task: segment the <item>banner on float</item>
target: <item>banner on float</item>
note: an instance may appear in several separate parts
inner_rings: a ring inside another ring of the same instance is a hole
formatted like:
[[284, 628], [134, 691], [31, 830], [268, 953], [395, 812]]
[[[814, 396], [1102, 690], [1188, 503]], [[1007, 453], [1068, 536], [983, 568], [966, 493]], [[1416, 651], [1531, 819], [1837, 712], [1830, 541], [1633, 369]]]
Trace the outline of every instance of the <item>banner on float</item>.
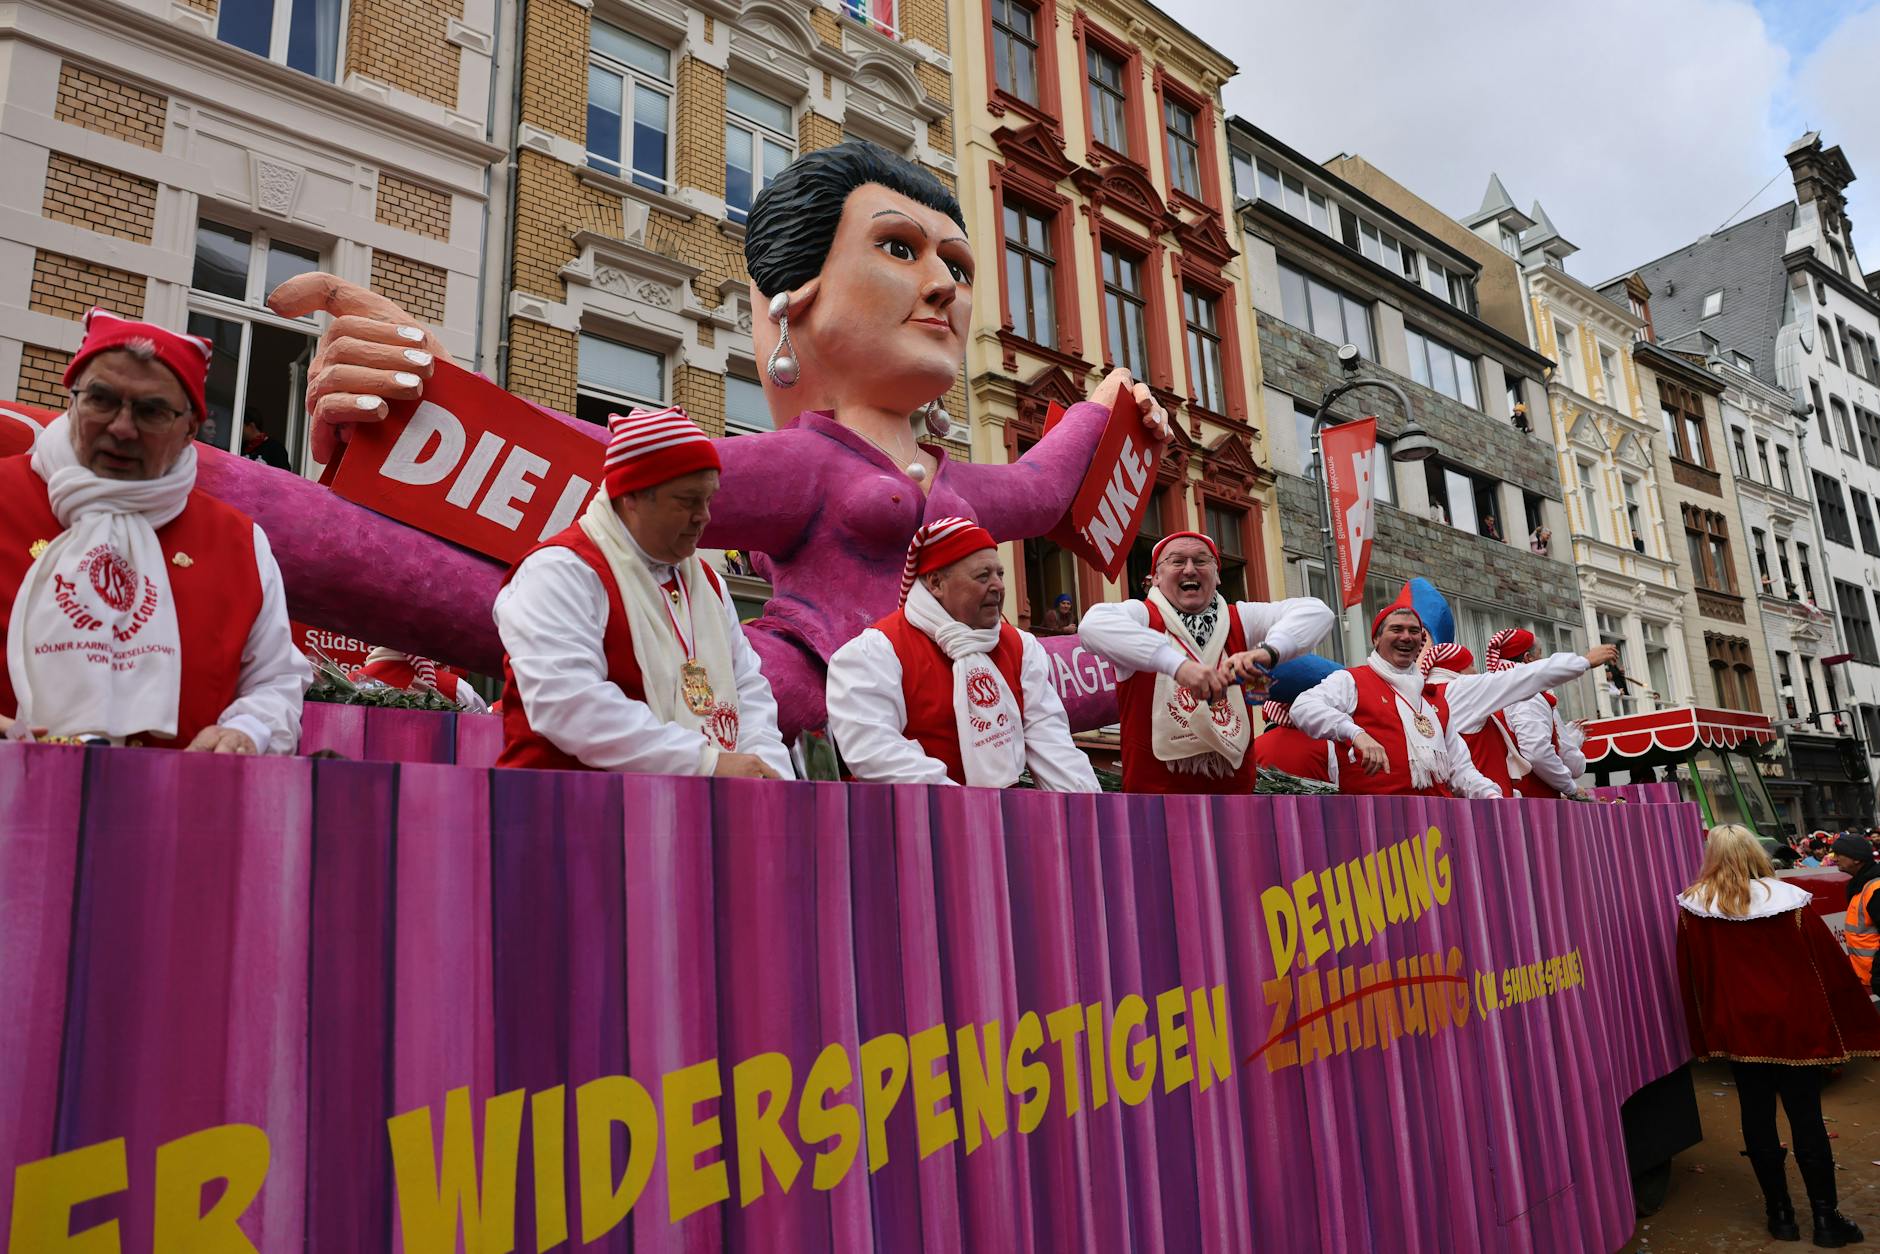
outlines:
[[1672, 904], [1702, 852], [1695, 807], [1371, 798], [1064, 796], [1025, 791], [799, 784], [0, 746], [0, 790], [20, 827], [0, 851], [9, 902], [0, 998], [0, 1222], [16, 1250], [64, 1249], [71, 1239], [134, 1251], [562, 1249], [907, 1250], [1094, 1249], [1580, 1250], [1617, 1248], [1634, 1224], [1619, 1105], [1689, 1056], [1674, 970]]
[[1373, 471], [1377, 429], [1375, 417], [1324, 428], [1321, 434], [1322, 463], [1325, 469], [1340, 585], [1341, 608], [1348, 608], [1362, 603], [1375, 532], [1375, 513]]
[[289, 623], [296, 647], [306, 656], [311, 659], [323, 653], [347, 672], [364, 665], [372, 647], [369, 643], [343, 633], [331, 631], [294, 620]]
[[603, 442], [563, 423], [478, 375], [440, 360], [421, 401], [393, 404], [385, 421], [356, 427], [330, 483], [339, 495], [389, 517], [507, 563], [513, 563], [536, 544], [573, 523], [599, 481], [604, 455]]
[[[1160, 448], [1148, 435], [1132, 392], [1120, 391], [1110, 417], [1067, 516], [1047, 537], [1100, 571], [1106, 579], [1113, 579], [1123, 570], [1151, 499], [1161, 456]], [[1061, 420], [1065, 409], [1053, 402], [1047, 413], [1045, 427], [1047, 432]]]

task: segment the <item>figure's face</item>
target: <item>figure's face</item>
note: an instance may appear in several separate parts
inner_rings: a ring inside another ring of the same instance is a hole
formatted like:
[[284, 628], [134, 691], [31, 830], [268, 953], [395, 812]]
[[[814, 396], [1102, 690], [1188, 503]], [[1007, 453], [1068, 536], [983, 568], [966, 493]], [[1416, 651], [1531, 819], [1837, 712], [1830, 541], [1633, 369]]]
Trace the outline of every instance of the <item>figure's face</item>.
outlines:
[[1004, 569], [996, 549], [989, 548], [972, 554], [924, 577], [929, 590], [952, 619], [981, 631], [995, 626], [1000, 619], [1004, 597]]
[[1218, 562], [1206, 544], [1197, 539], [1184, 538], [1173, 541], [1165, 548], [1153, 576], [1156, 587], [1169, 602], [1184, 613], [1198, 613], [1212, 603], [1218, 586], [1219, 576]]
[[617, 512], [639, 546], [654, 561], [674, 564], [692, 555], [710, 518], [710, 502], [719, 487], [719, 471], [705, 468], [640, 492], [626, 494], [615, 501]]
[[948, 216], [874, 183], [850, 192], [812, 303], [791, 324], [792, 339], [803, 338], [802, 354], [822, 377], [821, 390], [833, 407], [864, 406], [907, 414], [946, 392], [960, 371], [970, 319], [974, 259], [962, 229]]
[[1401, 610], [1393, 613], [1385, 621], [1378, 635], [1375, 648], [1386, 661], [1398, 667], [1406, 667], [1413, 664], [1420, 654], [1425, 642], [1425, 632], [1417, 616], [1410, 612]]
[[75, 381], [71, 428], [73, 447], [79, 463], [103, 479], [142, 480], [158, 478], [169, 471], [201, 425], [178, 378], [157, 360], [141, 361], [127, 352], [111, 351], [94, 358]]

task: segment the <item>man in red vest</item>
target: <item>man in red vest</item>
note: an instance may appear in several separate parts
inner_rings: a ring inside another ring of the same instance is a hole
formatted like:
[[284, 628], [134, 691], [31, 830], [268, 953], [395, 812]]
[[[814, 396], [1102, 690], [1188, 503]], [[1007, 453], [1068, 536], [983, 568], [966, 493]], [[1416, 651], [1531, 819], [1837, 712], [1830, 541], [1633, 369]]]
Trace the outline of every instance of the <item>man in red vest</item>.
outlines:
[[848, 769], [858, 781], [946, 784], [1001, 788], [1015, 783], [1027, 767], [1040, 789], [1064, 792], [1096, 792], [1100, 787], [1086, 755], [1072, 742], [1065, 708], [1050, 678], [1049, 660], [1033, 636], [1003, 622], [1004, 573], [992, 535], [970, 520], [953, 516], [922, 525], [910, 545], [903, 575], [900, 608], [839, 648], [829, 661], [827, 695], [829, 729]]
[[[1478, 771], [1457, 727], [1475, 720], [1482, 697], [1487, 696], [1486, 712], [1526, 697], [1611, 659], [1617, 653], [1609, 646], [1599, 645], [1585, 656], [1558, 655], [1548, 663], [1507, 672], [1503, 683], [1482, 685], [1453, 714], [1442, 684], [1429, 684], [1417, 665], [1428, 638], [1406, 583], [1397, 600], [1379, 611], [1372, 624], [1373, 651], [1363, 664], [1332, 675], [1293, 704], [1293, 719], [1304, 732], [1350, 745], [1341, 767], [1340, 792], [1362, 794], [1493, 797], [1505, 794]], [[1363, 769], [1348, 769], [1354, 761]]]
[[[1520, 795], [1541, 798], [1564, 798], [1578, 795], [1577, 778], [1584, 772], [1583, 733], [1559, 718], [1558, 700], [1550, 691], [1508, 705], [1497, 717], [1505, 722], [1515, 741], [1517, 751], [1531, 767], [1529, 773], [1512, 781]], [[1525, 629], [1511, 628], [1497, 632], [1489, 642], [1485, 664], [1491, 674], [1537, 659], [1534, 635]]]
[[1530, 700], [1544, 705], [1549, 693], [1528, 697], [1503, 708], [1511, 683], [1527, 686], [1536, 667], [1552, 681], [1563, 682], [1577, 673], [1578, 655], [1564, 653], [1522, 664], [1505, 663], [1486, 673], [1474, 672], [1474, 656], [1466, 647], [1451, 643], [1430, 645], [1418, 662], [1428, 684], [1440, 687], [1448, 708], [1450, 727], [1462, 738], [1476, 772], [1495, 787], [1495, 791], [1458, 789], [1452, 779], [1452, 791], [1471, 796], [1556, 796], [1550, 792], [1531, 792], [1534, 766], [1520, 746], [1508, 712]]
[[498, 766], [792, 779], [792, 763], [778, 733], [775, 700], [717, 574], [695, 555], [719, 481], [719, 460], [712, 442], [681, 410], [671, 408], [610, 416], [602, 484], [577, 522], [531, 551], [513, 568], [495, 602], [494, 614], [505, 652], [503, 709], [505, 742]]
[[1086, 613], [1079, 633], [1084, 645], [1113, 664], [1117, 674], [1124, 790], [1157, 793], [1251, 793], [1254, 779], [1251, 714], [1237, 680], [1251, 680], [1264, 686], [1260, 672], [1310, 649], [1332, 627], [1333, 611], [1315, 598], [1229, 603], [1219, 595], [1219, 551], [1213, 540], [1200, 532], [1182, 531], [1165, 536], [1151, 551], [1152, 583], [1144, 599], [1095, 605]]
[[85, 338], [63, 376], [72, 405], [42, 432], [29, 452], [0, 460], [0, 628], [6, 640], [6, 667], [0, 671], [0, 732], [16, 739], [41, 737], [243, 754], [294, 751], [310, 669], [293, 643], [280, 573], [263, 532], [247, 517], [196, 489], [196, 433], [204, 420], [209, 343], [95, 309], [85, 319]]

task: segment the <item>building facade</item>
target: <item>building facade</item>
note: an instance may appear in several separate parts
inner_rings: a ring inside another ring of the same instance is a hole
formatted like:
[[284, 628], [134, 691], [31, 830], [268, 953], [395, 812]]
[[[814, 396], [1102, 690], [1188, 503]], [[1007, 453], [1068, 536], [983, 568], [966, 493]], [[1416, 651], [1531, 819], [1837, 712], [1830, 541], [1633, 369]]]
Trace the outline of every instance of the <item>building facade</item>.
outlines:
[[1698, 705], [1775, 715], [1776, 706], [1749, 543], [1742, 530], [1735, 469], [1727, 453], [1723, 405], [1724, 382], [1702, 366], [1703, 359], [1647, 342], [1639, 344], [1636, 355], [1645, 404], [1658, 413], [1663, 433], [1658, 449], [1665, 509], [1682, 535], [1682, 547], [1675, 549], [1681, 578], [1692, 594], [1682, 619], [1693, 701]]
[[[1847, 227], [1845, 190], [1855, 177], [1844, 155], [1811, 132], [1786, 152], [1797, 199], [1720, 231], [1638, 268], [1635, 275], [1650, 289], [1654, 331], [1664, 345], [1730, 361], [1786, 395], [1811, 415], [1797, 460], [1820, 520], [1820, 542], [1807, 559], [1819, 609], [1835, 617], [1842, 653], [1813, 656], [1803, 671], [1799, 646], [1795, 663], [1805, 694], [1810, 670], [1818, 677], [1822, 709], [1807, 728], [1790, 728], [1789, 747], [1799, 775], [1814, 782], [1844, 824], [1873, 818], [1872, 773], [1880, 761], [1880, 652], [1874, 627], [1880, 608], [1880, 394], [1880, 297], [1866, 284]], [[1796, 540], [1797, 579], [1801, 579], [1801, 542]]]
[[492, 328], [494, 356], [511, 391], [592, 422], [631, 405], [678, 404], [711, 433], [768, 429], [773, 423], [758, 380], [743, 245], [744, 220], [758, 191], [798, 155], [851, 138], [866, 138], [921, 163], [952, 184], [951, 87], [946, 16], [941, 0], [904, 0], [899, 6], [726, 0], [529, 0], [520, 41], [518, 104], [511, 141], [514, 175], [506, 290]]
[[[1334, 170], [1334, 166], [1379, 187], [1384, 177], [1356, 157], [1321, 166], [1237, 117], [1228, 126], [1254, 298], [1266, 416], [1279, 480], [1280, 516], [1288, 590], [1326, 597], [1310, 439], [1314, 411], [1325, 390], [1344, 377], [1335, 355], [1343, 343], [1358, 347], [1365, 376], [1390, 378], [1410, 394], [1416, 423], [1431, 434], [1439, 453], [1422, 463], [1392, 463], [1389, 444], [1406, 423], [1393, 402], [1368, 391], [1342, 398], [1333, 412], [1349, 419], [1376, 412], [1382, 441], [1373, 469], [1378, 519], [1361, 623], [1347, 615], [1347, 656], [1360, 658], [1369, 647], [1363, 627], [1412, 575], [1431, 577], [1455, 607], [1459, 638], [1480, 656], [1496, 629], [1525, 625], [1548, 650], [1584, 648], [1580, 596], [1567, 545], [1536, 554], [1528, 538], [1538, 527], [1566, 535], [1561, 489], [1550, 445], [1515, 424], [1517, 404], [1524, 414], [1539, 409], [1544, 357], [1481, 317], [1478, 294], [1485, 268], [1456, 237], [1467, 233], [1433, 209], [1397, 187], [1393, 207]], [[1586, 685], [1571, 685], [1562, 699], [1576, 716], [1586, 710]], [[1504, 287], [1513, 282], [1512, 261], [1503, 257], [1493, 280]]]
[[42, 0], [12, 7], [0, 38], [0, 139], [12, 177], [1, 189], [0, 270], [13, 297], [0, 310], [0, 385], [25, 402], [63, 409], [62, 366], [82, 337], [80, 318], [93, 305], [202, 334], [215, 345], [202, 440], [240, 452], [250, 426], [283, 442], [297, 471], [312, 474], [302, 394], [319, 322], [277, 318], [262, 303], [274, 285], [293, 274], [319, 268], [385, 291], [435, 327], [453, 355], [474, 361], [489, 168], [501, 152], [488, 141], [497, 0], [423, 4], [410, 0], [354, 0], [348, 5], [296, 0]]
[[1121, 578], [1109, 581], [1048, 539], [1008, 546], [1009, 614], [1020, 626], [1045, 631], [1044, 614], [1060, 597], [1069, 596], [1076, 616], [1092, 603], [1140, 594], [1154, 539], [1176, 529], [1204, 530], [1221, 546], [1225, 595], [1263, 599], [1277, 589], [1273, 491], [1259, 408], [1259, 364], [1248, 325], [1252, 312], [1233, 205], [1219, 89], [1236, 68], [1199, 38], [1145, 2], [1097, 0], [1072, 8], [1050, 0], [974, 0], [950, 6], [956, 65], [960, 192], [981, 265], [967, 365], [974, 460], [1010, 462], [1042, 437], [1051, 407], [1081, 401], [1112, 367], [1125, 366], [1150, 386], [1171, 417], [1176, 435], [1158, 473], [1141, 533]]
[[1634, 345], [1647, 334], [1643, 310], [1607, 299], [1568, 272], [1566, 261], [1578, 249], [1561, 234], [1538, 202], [1528, 214], [1517, 214], [1500, 180], [1492, 175], [1483, 205], [1468, 223], [1482, 239], [1502, 250], [1512, 228], [1524, 300], [1523, 312], [1532, 344], [1554, 363], [1545, 379], [1546, 417], [1535, 424], [1552, 442], [1564, 491], [1568, 529], [1553, 541], [1569, 551], [1578, 575], [1588, 636], [1620, 647], [1620, 663], [1592, 684], [1599, 716], [1637, 713], [1691, 704], [1684, 624], [1692, 608], [1678, 576], [1681, 542], [1661, 495], [1662, 438], [1644, 399], [1634, 361]]

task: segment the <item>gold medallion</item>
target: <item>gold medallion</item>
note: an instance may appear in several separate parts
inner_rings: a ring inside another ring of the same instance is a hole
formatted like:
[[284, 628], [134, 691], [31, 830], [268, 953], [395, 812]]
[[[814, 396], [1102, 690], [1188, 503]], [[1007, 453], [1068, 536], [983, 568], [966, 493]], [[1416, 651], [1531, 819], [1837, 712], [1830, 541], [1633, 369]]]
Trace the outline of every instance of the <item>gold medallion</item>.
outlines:
[[1436, 729], [1433, 723], [1426, 715], [1419, 711], [1415, 716], [1414, 723], [1419, 734], [1427, 738], [1435, 737]]
[[714, 703], [714, 696], [706, 670], [697, 660], [686, 660], [681, 669], [682, 695], [688, 709], [694, 714], [702, 717], [712, 710]]
[[32, 559], [36, 560], [43, 555], [49, 546], [49, 541], [45, 539], [34, 540], [29, 547], [29, 554]]

